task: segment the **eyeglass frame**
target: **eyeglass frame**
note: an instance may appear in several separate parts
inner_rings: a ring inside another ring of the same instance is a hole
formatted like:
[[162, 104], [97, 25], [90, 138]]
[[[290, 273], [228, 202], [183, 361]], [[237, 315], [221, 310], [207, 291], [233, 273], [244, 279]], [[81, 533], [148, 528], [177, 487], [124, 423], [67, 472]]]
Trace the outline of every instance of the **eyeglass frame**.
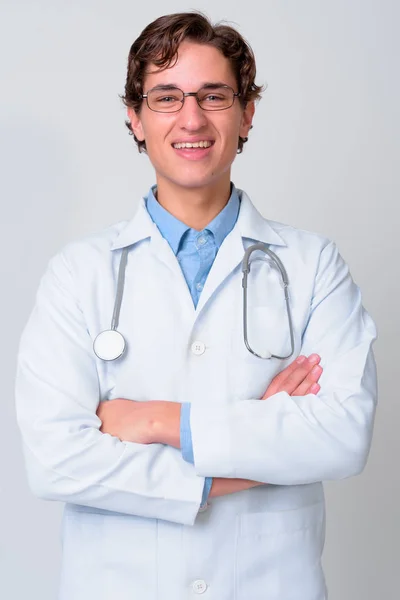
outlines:
[[234, 90], [230, 85], [224, 84], [213, 87], [209, 87], [210, 91], [213, 89], [223, 88], [227, 88], [232, 90], [233, 94], [232, 104], [229, 106], [224, 108], [212, 109], [203, 108], [200, 104], [200, 101], [198, 97], [198, 94], [200, 90], [209, 88], [207, 86], [203, 86], [198, 89], [197, 92], [185, 92], [177, 87], [172, 87], [165, 90], [166, 92], [173, 89], [182, 92], [183, 96], [182, 100], [178, 100], [181, 102], [181, 107], [176, 110], [170, 111], [162, 111], [153, 109], [149, 105], [148, 98], [148, 94], [153, 91], [159, 89], [163, 92], [162, 88], [157, 88], [157, 86], [149, 90], [148, 90], [146, 94], [140, 94], [140, 99], [146, 99], [146, 103], [149, 109], [154, 112], [165, 114], [172, 114], [180, 111], [183, 107], [186, 97], [191, 96], [195, 97], [198, 105], [201, 109], [207, 112], [216, 112], [229, 109], [233, 106], [235, 98], [241, 96], [241, 92], [234, 92]]

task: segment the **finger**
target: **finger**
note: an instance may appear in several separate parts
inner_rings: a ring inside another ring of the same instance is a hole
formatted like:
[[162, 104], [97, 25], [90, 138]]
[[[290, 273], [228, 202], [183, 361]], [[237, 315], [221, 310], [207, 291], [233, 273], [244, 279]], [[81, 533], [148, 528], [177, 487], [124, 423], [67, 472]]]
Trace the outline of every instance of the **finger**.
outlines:
[[306, 394], [311, 386], [315, 383], [317, 383], [324, 369], [319, 365], [315, 365], [304, 380], [300, 384], [292, 393], [291, 395], [302, 396]]
[[271, 383], [279, 385], [285, 381], [289, 375], [291, 375], [299, 366], [303, 364], [307, 361], [307, 357], [303, 355], [300, 355], [289, 365], [279, 373], [275, 376]]
[[268, 387], [262, 399], [265, 399], [274, 394], [278, 391], [280, 386], [287, 378], [291, 374], [303, 363], [307, 360], [307, 357], [303, 355], [300, 355], [289, 365], [283, 370], [274, 377]]
[[320, 356], [313, 354], [305, 361], [294, 370], [284, 381], [281, 385], [279, 391], [285, 391], [291, 395], [297, 388], [309, 375], [311, 371], [317, 364], [320, 360]]
[[[307, 391], [304, 395], [311, 394], [317, 395], [321, 388], [319, 384], [317, 383], [313, 383]], [[296, 394], [292, 394], [293, 397]]]
[[307, 393], [317, 394], [320, 391], [321, 387], [318, 383], [314, 383], [310, 388]]
[[319, 392], [321, 388], [319, 384], [317, 383], [313, 383], [307, 391], [305, 395], [309, 394], [313, 394], [315, 395]]
[[263, 400], [268, 398], [274, 394], [281, 391], [287, 391], [292, 394], [294, 390], [305, 378], [314, 365], [318, 363], [321, 359], [319, 355], [313, 354], [308, 357], [301, 355], [287, 367], [282, 371], [272, 380], [262, 398]]

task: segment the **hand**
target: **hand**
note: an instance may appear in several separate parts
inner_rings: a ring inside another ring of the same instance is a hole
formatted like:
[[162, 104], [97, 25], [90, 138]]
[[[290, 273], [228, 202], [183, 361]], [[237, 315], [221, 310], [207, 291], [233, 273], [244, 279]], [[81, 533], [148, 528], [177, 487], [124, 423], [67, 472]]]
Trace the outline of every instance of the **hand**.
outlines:
[[167, 401], [137, 401], [120, 398], [100, 402], [96, 413], [102, 422], [100, 431], [117, 437], [122, 441], [126, 441], [144, 444], [164, 443], [180, 449], [180, 416], [181, 404]]
[[289, 395], [298, 396], [303, 396], [310, 393], [315, 394], [321, 389], [318, 382], [323, 370], [319, 363], [321, 359], [318, 354], [312, 354], [307, 358], [304, 356], [300, 356], [274, 378], [263, 395], [262, 400], [266, 399], [275, 394], [282, 391], [286, 391]]
[[117, 437], [122, 441], [127, 441], [145, 444], [151, 443], [151, 420], [149, 408], [147, 402], [142, 402], [119, 398], [100, 402], [96, 412], [102, 423], [100, 431], [111, 435]]
[[[266, 399], [276, 393], [282, 391], [286, 391], [289, 395], [303, 396], [310, 393], [316, 394], [321, 389], [317, 382], [322, 374], [323, 367], [319, 366], [320, 358], [318, 354], [312, 354], [308, 359], [304, 356], [300, 356], [274, 378], [267, 389], [262, 399]], [[222, 496], [266, 484], [246, 479], [236, 479], [214, 478], [210, 492], [209, 497]]]

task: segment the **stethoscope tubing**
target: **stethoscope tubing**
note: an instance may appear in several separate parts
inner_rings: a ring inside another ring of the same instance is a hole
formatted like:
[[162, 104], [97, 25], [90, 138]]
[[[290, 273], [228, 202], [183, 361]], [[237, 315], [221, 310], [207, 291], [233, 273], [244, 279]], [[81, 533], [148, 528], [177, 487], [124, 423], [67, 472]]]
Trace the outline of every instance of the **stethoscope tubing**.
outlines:
[[[285, 360], [294, 354], [294, 338], [293, 325], [288, 292], [289, 282], [286, 270], [282, 262], [277, 255], [268, 248], [268, 245], [260, 242], [252, 245], [246, 249], [242, 262], [242, 269], [243, 275], [242, 279], [243, 297], [243, 334], [246, 347], [250, 353], [260, 358], [265, 359], [275, 358]], [[247, 326], [248, 322], [247, 281], [250, 270], [250, 256], [255, 250], [260, 250], [269, 256], [277, 266], [281, 274], [287, 313], [290, 336], [291, 350], [290, 354], [283, 356], [275, 355], [268, 352], [268, 356], [262, 356], [254, 351], [250, 345], [248, 338]], [[121, 333], [117, 331], [125, 284], [125, 275], [129, 246], [123, 249], [120, 260], [117, 281], [117, 287], [110, 329], [99, 333], [94, 341], [93, 348], [95, 353], [98, 358], [108, 361], [117, 359], [125, 352], [125, 340]], [[101, 341], [107, 340], [106, 335], [114, 341], [119, 349], [114, 354], [98, 350], [102, 347]]]
[[128, 247], [123, 249], [120, 261], [118, 275], [116, 296], [114, 306], [111, 324], [111, 330], [116, 330], [118, 326], [121, 307], [124, 289], [125, 283], [125, 276], [127, 259], [128, 251]]
[[[248, 351], [259, 358], [266, 359], [275, 358], [283, 360], [291, 357], [294, 353], [294, 337], [293, 324], [290, 306], [289, 295], [289, 279], [285, 268], [282, 262], [276, 254], [270, 250], [267, 244], [260, 242], [247, 247], [242, 262], [242, 269], [243, 275], [242, 279], [243, 297], [243, 330], [244, 342]], [[248, 313], [247, 290], [248, 287], [247, 282], [250, 271], [250, 256], [255, 250], [260, 250], [269, 256], [277, 266], [281, 274], [285, 300], [290, 336], [291, 352], [285, 356], [275, 355], [271, 353], [267, 356], [262, 356], [253, 350], [248, 340], [247, 319]]]

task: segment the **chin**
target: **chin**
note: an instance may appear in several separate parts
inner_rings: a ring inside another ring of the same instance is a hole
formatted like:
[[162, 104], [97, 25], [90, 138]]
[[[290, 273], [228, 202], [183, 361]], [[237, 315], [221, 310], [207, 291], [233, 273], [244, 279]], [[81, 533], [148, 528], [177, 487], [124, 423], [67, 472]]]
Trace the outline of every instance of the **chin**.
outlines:
[[167, 182], [169, 182], [175, 186], [186, 188], [196, 188], [205, 187], [209, 185], [213, 184], [221, 178], [222, 174], [216, 175], [193, 173], [176, 173], [176, 176], [170, 172], [162, 174], [162, 178]]
[[211, 185], [215, 184], [218, 180], [218, 178], [192, 178], [184, 179], [169, 179], [174, 185], [180, 187], [190, 189], [195, 189], [204, 188]]
[[221, 171], [215, 172], [210, 171], [201, 173], [191, 170], [188, 172], [183, 172], [177, 173], [175, 178], [170, 172], [165, 178], [175, 185], [192, 189], [206, 187], [217, 183], [226, 178], [230, 181], [230, 165], [227, 165], [227, 167]]

